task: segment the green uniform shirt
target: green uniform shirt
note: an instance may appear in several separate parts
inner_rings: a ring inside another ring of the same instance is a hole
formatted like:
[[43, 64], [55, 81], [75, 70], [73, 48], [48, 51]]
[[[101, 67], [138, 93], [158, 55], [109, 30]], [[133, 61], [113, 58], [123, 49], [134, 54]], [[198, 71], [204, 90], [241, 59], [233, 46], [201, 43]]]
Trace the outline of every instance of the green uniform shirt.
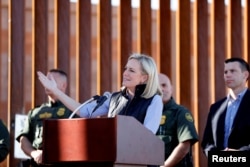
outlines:
[[198, 141], [198, 136], [194, 125], [194, 121], [192, 116], [190, 112], [184, 107], [180, 105], [176, 104], [176, 103], [172, 97], [171, 99], [168, 103], [164, 105], [161, 122], [160, 126], [156, 134], [158, 136], [164, 141], [165, 145], [165, 159], [167, 159], [172, 152], [175, 147], [181, 142], [183, 142], [187, 140], [191, 140], [193, 144]]
[[[42, 148], [42, 144], [43, 124], [43, 120], [46, 119], [58, 119], [69, 118], [69, 117], [72, 113], [69, 109], [64, 106], [61, 102], [58, 101], [54, 103], [45, 103], [40, 106], [33, 109], [29, 111], [28, 116], [28, 118], [26, 119], [24, 127], [16, 139], [19, 141], [21, 136], [26, 136], [31, 142], [33, 147], [37, 149], [41, 149]], [[76, 114], [75, 117], [77, 117]]]
[[4, 124], [2, 120], [0, 118], [0, 162], [2, 162], [7, 156], [9, 152], [10, 146], [10, 137], [9, 132], [7, 128]]

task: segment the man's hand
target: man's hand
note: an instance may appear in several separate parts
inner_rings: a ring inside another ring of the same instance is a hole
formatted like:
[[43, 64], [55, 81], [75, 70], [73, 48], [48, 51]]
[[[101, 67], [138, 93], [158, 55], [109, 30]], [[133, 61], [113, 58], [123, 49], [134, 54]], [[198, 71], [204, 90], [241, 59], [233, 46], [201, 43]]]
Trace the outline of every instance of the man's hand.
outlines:
[[41, 164], [42, 162], [42, 150], [35, 150], [31, 152], [31, 156], [37, 164]]
[[240, 151], [238, 149], [226, 148], [222, 151]]

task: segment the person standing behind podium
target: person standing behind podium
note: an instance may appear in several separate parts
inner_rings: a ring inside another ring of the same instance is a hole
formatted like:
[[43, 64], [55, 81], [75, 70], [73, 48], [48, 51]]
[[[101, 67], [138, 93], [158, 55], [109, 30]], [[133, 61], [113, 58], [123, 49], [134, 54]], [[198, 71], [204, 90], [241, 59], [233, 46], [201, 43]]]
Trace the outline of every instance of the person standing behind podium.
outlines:
[[7, 128], [1, 119], [0, 120], [0, 163], [5, 160], [10, 150], [10, 136], [9, 132]]
[[[153, 58], [143, 54], [132, 54], [128, 59], [125, 69], [123, 73], [122, 89], [120, 91], [112, 93], [102, 105], [93, 113], [93, 109], [96, 105], [90, 103], [82, 107], [78, 113], [81, 117], [96, 117], [102, 115], [106, 115], [109, 117], [113, 117], [117, 115], [123, 115], [132, 116], [135, 118], [155, 134], [159, 126], [161, 117], [162, 110], [163, 106], [161, 97], [162, 93], [159, 83], [157, 68], [155, 62]], [[68, 96], [63, 92], [56, 87], [56, 83], [50, 80], [42, 73], [38, 72], [39, 79], [46, 89], [48, 89], [58, 98], [69, 108], [73, 111], [80, 106], [80, 103], [76, 101]]]
[[192, 149], [192, 145], [198, 141], [198, 135], [195, 127], [193, 118], [189, 110], [182, 106], [177, 104], [172, 96], [172, 85], [169, 78], [164, 74], [160, 73], [159, 76], [160, 84], [162, 89], [163, 95], [162, 99], [164, 104], [161, 123], [156, 135], [164, 141], [165, 147], [165, 161], [163, 167], [168, 167], [172, 166], [179, 167], [193, 167]]
[[[31, 157], [31, 160], [24, 161], [23, 164], [29, 166], [35, 167], [37, 166], [42, 167], [42, 144], [43, 124], [43, 120], [46, 119], [59, 119], [68, 118], [72, 112], [61, 103], [57, 97], [53, 96], [49, 90], [45, 88], [45, 92], [48, 96], [48, 102], [41, 104], [40, 106], [36, 107], [29, 111], [24, 127], [19, 134], [16, 139], [20, 144], [21, 148], [25, 154]], [[57, 83], [57, 87], [60, 91], [65, 92], [67, 87], [67, 75], [64, 71], [57, 69], [52, 69], [48, 72], [47, 77], [49, 81], [53, 76], [53, 80]]]
[[248, 63], [244, 59], [240, 58], [232, 57], [233, 58], [226, 59], [224, 63], [224, 80], [229, 92], [227, 96], [211, 105], [209, 112], [201, 146], [206, 156], [208, 156], [208, 152], [219, 151], [250, 151], [250, 138], [249, 134], [250, 128], [250, 91], [247, 86], [247, 81], [249, 77], [250, 68]]

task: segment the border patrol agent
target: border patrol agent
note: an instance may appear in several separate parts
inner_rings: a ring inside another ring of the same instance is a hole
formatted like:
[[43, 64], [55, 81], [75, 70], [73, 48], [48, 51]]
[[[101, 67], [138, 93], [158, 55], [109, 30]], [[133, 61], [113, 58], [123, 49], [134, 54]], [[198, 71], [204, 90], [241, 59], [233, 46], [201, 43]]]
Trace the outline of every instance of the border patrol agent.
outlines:
[[[31, 157], [31, 159], [23, 162], [23, 167], [28, 166], [37, 167], [48, 166], [40, 163], [42, 163], [42, 148], [43, 120], [46, 119], [58, 119], [69, 118], [72, 112], [62, 103], [56, 98], [51, 94], [51, 92], [45, 89], [46, 94], [48, 95], [49, 101], [29, 111], [24, 127], [16, 139], [19, 143], [20, 141], [21, 148], [24, 152], [26, 154]], [[67, 77], [66, 73], [60, 70], [56, 69], [53, 69], [48, 72], [47, 77], [52, 80], [52, 76], [55, 81], [55, 86], [57, 87], [64, 92], [66, 92], [67, 84]], [[75, 117], [79, 117], [76, 114]]]

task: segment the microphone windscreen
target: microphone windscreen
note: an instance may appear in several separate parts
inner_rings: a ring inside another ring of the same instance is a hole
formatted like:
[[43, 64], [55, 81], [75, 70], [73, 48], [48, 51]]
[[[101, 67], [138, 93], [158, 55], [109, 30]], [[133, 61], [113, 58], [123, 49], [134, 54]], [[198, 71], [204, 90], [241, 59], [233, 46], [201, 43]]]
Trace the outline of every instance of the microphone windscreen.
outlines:
[[92, 97], [94, 100], [97, 100], [101, 97], [99, 95], [95, 95]]

